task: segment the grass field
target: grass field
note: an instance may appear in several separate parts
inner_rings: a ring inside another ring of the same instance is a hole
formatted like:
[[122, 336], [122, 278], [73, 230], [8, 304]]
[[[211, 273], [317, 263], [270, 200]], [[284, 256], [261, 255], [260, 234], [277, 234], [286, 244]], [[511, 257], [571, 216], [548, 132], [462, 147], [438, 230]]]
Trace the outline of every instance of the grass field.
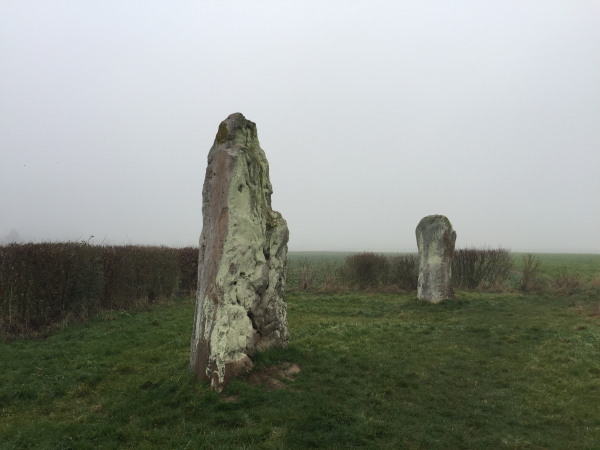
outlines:
[[[301, 449], [305, 448], [440, 449], [592, 449], [600, 447], [600, 350], [599, 289], [589, 286], [568, 297], [458, 292], [459, 301], [432, 305], [417, 301], [415, 294], [325, 294], [291, 291], [288, 296], [288, 318], [293, 342], [287, 351], [270, 351], [257, 356], [254, 372], [231, 383], [221, 394], [214, 393], [204, 384], [198, 384], [188, 370], [189, 343], [194, 304], [190, 298], [136, 313], [108, 312], [86, 323], [71, 325], [45, 340], [0, 343], [0, 449], [90, 449], [95, 448], [204, 449]], [[301, 372], [275, 383], [268, 376], [276, 365], [298, 364]], [[600, 258], [574, 257], [593, 274]]]
[[[560, 271], [565, 270], [580, 274], [584, 280], [588, 281], [595, 276], [600, 273], [600, 255], [596, 254], [564, 254], [540, 253], [535, 255], [539, 257], [540, 261], [540, 267], [541, 273], [551, 277], [557, 275]], [[513, 253], [515, 260], [516, 267], [519, 267], [522, 253]]]
[[[542, 274], [550, 276], [554, 276], [561, 270], [565, 269], [579, 273], [583, 277], [588, 280], [600, 272], [600, 254], [596, 254], [534, 253], [540, 260], [541, 265], [540, 269]], [[345, 258], [354, 253], [350, 252], [324, 252], [309, 251], [305, 252], [289, 252], [289, 259], [290, 263], [295, 264], [304, 261], [315, 264], [326, 262], [336, 264], [341, 264]], [[521, 258], [524, 253], [512, 253], [516, 268], [518, 269], [521, 263]], [[401, 254], [399, 253], [382, 253], [389, 256]]]
[[[539, 273], [540, 281], [546, 284], [550, 283], [560, 274], [576, 273], [584, 284], [595, 278], [600, 284], [600, 254], [564, 254], [538, 253], [533, 255], [540, 260]], [[293, 288], [298, 286], [302, 266], [308, 266], [315, 275], [315, 285], [320, 285], [327, 275], [343, 264], [345, 258], [353, 254], [349, 252], [289, 252], [288, 285]], [[518, 288], [523, 263], [522, 259], [525, 253], [512, 253], [514, 264], [514, 272], [509, 281], [513, 288]], [[400, 255], [400, 253], [383, 253], [383, 255], [390, 256]]]

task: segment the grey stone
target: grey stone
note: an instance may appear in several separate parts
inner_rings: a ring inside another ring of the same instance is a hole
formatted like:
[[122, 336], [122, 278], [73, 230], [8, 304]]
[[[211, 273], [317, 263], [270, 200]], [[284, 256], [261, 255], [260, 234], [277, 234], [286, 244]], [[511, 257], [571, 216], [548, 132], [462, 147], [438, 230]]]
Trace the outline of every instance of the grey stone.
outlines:
[[209, 381], [212, 388], [220, 391], [231, 378], [253, 366], [252, 358], [256, 351], [275, 347], [286, 348], [289, 341], [285, 297], [285, 272], [289, 234], [287, 224], [281, 214], [271, 209], [272, 187], [269, 178], [269, 165], [258, 140], [256, 125], [237, 112], [231, 115], [220, 124], [214, 143], [208, 155], [208, 163], [203, 189], [203, 227], [200, 239], [198, 287], [191, 345], [190, 369], [196, 372], [199, 380]]
[[452, 262], [456, 238], [456, 233], [447, 217], [440, 215], [433, 215], [422, 218], [416, 229], [416, 234], [419, 256], [418, 298], [434, 303], [437, 303], [445, 299], [455, 299], [452, 283]]

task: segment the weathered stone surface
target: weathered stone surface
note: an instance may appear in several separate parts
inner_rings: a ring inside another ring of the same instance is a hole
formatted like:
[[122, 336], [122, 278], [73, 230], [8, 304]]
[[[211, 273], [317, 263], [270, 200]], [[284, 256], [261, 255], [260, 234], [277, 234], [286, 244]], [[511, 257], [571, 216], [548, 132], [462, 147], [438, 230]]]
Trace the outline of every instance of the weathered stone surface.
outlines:
[[440, 215], [433, 215], [422, 218], [416, 229], [416, 234], [419, 256], [418, 298], [432, 302], [437, 303], [445, 299], [455, 299], [451, 276], [452, 262], [456, 238], [456, 233], [447, 217]]
[[191, 349], [190, 368], [197, 373], [198, 379], [210, 381], [211, 387], [220, 390], [235, 375], [252, 367], [252, 357], [256, 351], [274, 347], [286, 348], [289, 341], [285, 297], [285, 271], [289, 233], [286, 221], [271, 206], [272, 187], [269, 178], [269, 165], [258, 140], [256, 125], [237, 112], [231, 115], [220, 124], [214, 143], [208, 155], [208, 164], [203, 190], [203, 227], [200, 239], [199, 276]]

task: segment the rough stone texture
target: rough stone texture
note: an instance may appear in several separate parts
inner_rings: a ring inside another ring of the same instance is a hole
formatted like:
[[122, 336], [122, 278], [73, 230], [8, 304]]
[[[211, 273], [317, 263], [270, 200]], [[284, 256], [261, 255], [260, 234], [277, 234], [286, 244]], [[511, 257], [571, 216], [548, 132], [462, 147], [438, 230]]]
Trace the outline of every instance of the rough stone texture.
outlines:
[[190, 369], [197, 373], [198, 379], [210, 381], [211, 387], [220, 391], [231, 378], [252, 367], [252, 357], [256, 351], [274, 347], [286, 348], [289, 341], [285, 297], [285, 271], [289, 233], [286, 221], [271, 206], [272, 187], [269, 178], [268, 162], [258, 140], [256, 125], [237, 112], [231, 115], [220, 124], [214, 143], [208, 155], [208, 164], [203, 190], [203, 227], [200, 239], [198, 286], [191, 347]]
[[451, 273], [453, 256], [456, 238], [456, 233], [447, 217], [440, 215], [432, 215], [423, 218], [419, 223], [416, 229], [416, 234], [419, 256], [418, 298], [434, 303], [437, 303], [445, 299], [455, 299], [452, 284]]

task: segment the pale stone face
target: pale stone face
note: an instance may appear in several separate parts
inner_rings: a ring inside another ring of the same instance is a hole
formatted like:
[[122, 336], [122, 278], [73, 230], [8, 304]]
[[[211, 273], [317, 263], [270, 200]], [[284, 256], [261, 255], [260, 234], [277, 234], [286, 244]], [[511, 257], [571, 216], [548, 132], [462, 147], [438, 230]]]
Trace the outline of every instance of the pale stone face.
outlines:
[[197, 372], [199, 379], [209, 380], [213, 388], [220, 390], [230, 378], [252, 366], [251, 358], [256, 351], [274, 347], [287, 347], [289, 340], [285, 299], [285, 271], [289, 234], [286, 222], [271, 206], [272, 187], [269, 178], [268, 162], [257, 138], [256, 125], [239, 113], [230, 115], [220, 126], [214, 144], [209, 153], [203, 192], [203, 228], [200, 240], [199, 280], [191, 348], [190, 368]]
[[416, 234], [419, 256], [418, 298], [432, 302], [437, 303], [445, 299], [454, 299], [451, 274], [453, 256], [456, 237], [456, 233], [447, 217], [440, 215], [432, 215], [424, 218], [420, 221], [416, 229]]

